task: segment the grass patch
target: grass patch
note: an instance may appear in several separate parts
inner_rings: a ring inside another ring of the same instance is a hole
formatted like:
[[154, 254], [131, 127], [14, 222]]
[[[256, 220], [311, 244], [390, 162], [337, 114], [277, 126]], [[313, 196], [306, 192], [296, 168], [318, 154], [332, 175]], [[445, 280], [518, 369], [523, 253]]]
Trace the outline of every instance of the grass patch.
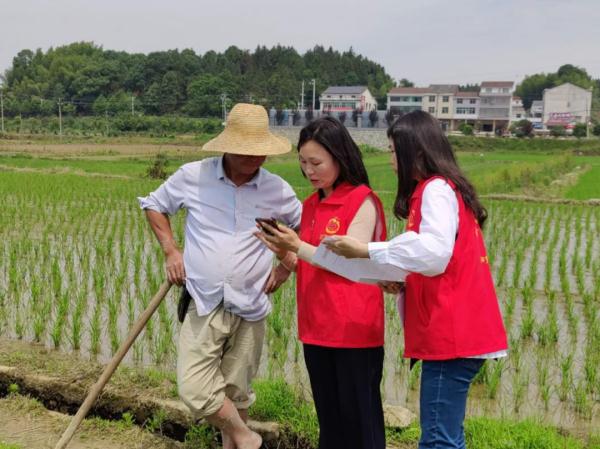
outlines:
[[592, 168], [578, 178], [578, 182], [565, 193], [565, 197], [571, 199], [583, 200], [597, 198], [595, 199], [600, 199], [600, 160], [598, 165], [592, 166]]
[[318, 424], [315, 410], [312, 405], [305, 401], [294, 391], [292, 387], [283, 380], [256, 380], [253, 385], [257, 398], [256, 402], [250, 409], [250, 414], [253, 419], [267, 421], [274, 421], [280, 423], [283, 427], [283, 437], [288, 444], [299, 444], [301, 448], [307, 443], [312, 447], [316, 447], [318, 440]]
[[598, 446], [593, 445], [561, 433], [558, 429], [540, 424], [532, 420], [517, 422], [509, 420], [485, 418], [474, 418], [467, 420], [465, 427], [467, 446], [479, 449], [502, 449], [517, 448], [540, 449], [598, 449]]
[[[600, 449], [600, 438], [592, 437], [587, 442], [564, 434], [558, 429], [529, 420], [518, 422], [512, 420], [479, 417], [466, 419], [465, 427], [466, 446], [470, 448], [487, 449]], [[393, 429], [387, 429], [387, 441], [395, 446], [406, 447], [416, 447], [420, 437], [420, 428], [416, 423], [406, 429], [401, 430]]]
[[8, 444], [0, 441], [0, 449], [23, 449], [22, 446], [12, 444]]

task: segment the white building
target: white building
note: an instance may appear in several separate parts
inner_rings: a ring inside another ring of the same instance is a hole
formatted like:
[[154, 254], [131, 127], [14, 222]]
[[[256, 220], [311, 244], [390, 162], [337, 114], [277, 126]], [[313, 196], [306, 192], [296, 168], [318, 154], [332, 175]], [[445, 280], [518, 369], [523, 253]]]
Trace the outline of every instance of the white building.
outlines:
[[394, 114], [402, 114], [411, 112], [415, 110], [422, 110], [423, 96], [428, 94], [431, 91], [427, 88], [403, 87], [397, 87], [390, 90], [387, 95], [387, 110], [390, 110]]
[[377, 110], [377, 102], [366, 86], [330, 86], [319, 97], [321, 111], [332, 112], [352, 111], [358, 109], [365, 111]]
[[475, 126], [479, 116], [480, 101], [479, 92], [475, 91], [463, 91], [456, 94], [455, 102], [454, 117], [457, 125], [452, 129], [456, 130], [461, 123], [466, 123]]
[[577, 123], [586, 123], [590, 120], [592, 96], [592, 91], [574, 85], [570, 83], [566, 83], [553, 88], [545, 89], [543, 93], [543, 122], [547, 127], [559, 125], [559, 126], [572, 127]]
[[543, 112], [544, 108], [542, 100], [536, 100], [532, 102], [530, 110], [528, 119], [532, 122], [534, 129], [543, 129]]
[[527, 118], [526, 112], [524, 108], [523, 103], [521, 98], [517, 96], [513, 96], [511, 103], [511, 122], [519, 122], [519, 121]]
[[511, 118], [512, 98], [514, 82], [510, 81], [485, 81], [481, 83], [480, 98], [479, 123], [482, 131], [494, 132], [498, 129], [508, 129]]

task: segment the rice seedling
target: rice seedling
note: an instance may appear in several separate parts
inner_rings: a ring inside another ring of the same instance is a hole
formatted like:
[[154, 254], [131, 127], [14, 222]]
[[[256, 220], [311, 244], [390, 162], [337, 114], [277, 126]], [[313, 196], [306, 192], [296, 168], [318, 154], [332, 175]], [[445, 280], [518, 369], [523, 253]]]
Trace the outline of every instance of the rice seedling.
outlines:
[[490, 361], [486, 362], [487, 363], [492, 364], [491, 372], [487, 378], [485, 383], [487, 392], [487, 397], [491, 399], [495, 399], [497, 395], [501, 380], [504, 369], [505, 359], [501, 358], [494, 362]]
[[525, 368], [517, 372], [513, 377], [512, 387], [513, 399], [513, 410], [517, 415], [523, 405], [529, 384], [529, 374]]
[[411, 390], [415, 390], [417, 387], [418, 382], [420, 378], [422, 369], [422, 364], [421, 362], [417, 362], [410, 371], [408, 382], [408, 388]]
[[567, 400], [573, 384], [573, 376], [572, 372], [573, 364], [573, 354], [571, 353], [562, 357], [560, 364], [561, 377], [560, 378], [560, 383], [558, 387], [558, 394], [559, 398], [563, 403]]
[[86, 309], [87, 303], [87, 296], [84, 292], [80, 292], [77, 297], [74, 311], [72, 316], [71, 325], [71, 345], [74, 350], [79, 350], [81, 347], [82, 327], [83, 323], [83, 315]]
[[573, 392], [574, 398], [574, 407], [576, 412], [580, 415], [586, 419], [590, 419], [592, 416], [592, 406], [584, 380], [580, 380], [575, 387]]

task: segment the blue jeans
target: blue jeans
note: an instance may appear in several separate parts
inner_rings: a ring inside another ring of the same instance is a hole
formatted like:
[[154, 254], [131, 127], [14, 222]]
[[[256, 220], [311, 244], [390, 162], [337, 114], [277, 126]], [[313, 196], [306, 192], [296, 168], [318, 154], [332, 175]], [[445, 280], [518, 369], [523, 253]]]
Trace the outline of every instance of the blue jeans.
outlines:
[[420, 410], [421, 438], [419, 444], [419, 449], [445, 449], [450, 448], [465, 449], [464, 422], [468, 390], [473, 379], [483, 364], [485, 360], [463, 358], [441, 361], [423, 361], [422, 368], [420, 398]]

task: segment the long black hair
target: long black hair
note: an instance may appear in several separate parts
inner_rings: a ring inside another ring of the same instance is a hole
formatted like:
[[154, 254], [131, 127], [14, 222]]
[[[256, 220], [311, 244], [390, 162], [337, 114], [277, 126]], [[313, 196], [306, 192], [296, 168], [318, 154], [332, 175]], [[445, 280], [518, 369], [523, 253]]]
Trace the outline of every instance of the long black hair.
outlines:
[[329, 116], [325, 116], [312, 121], [305, 126], [300, 132], [297, 148], [298, 152], [306, 142], [312, 140], [322, 145], [338, 164], [340, 169], [339, 175], [334, 184], [334, 188], [342, 182], [347, 182], [352, 185], [357, 186], [363, 184], [369, 186], [369, 181], [367, 171], [364, 165], [360, 149], [354, 141], [345, 127], [341, 122], [334, 118]]
[[397, 218], [407, 218], [409, 213], [409, 201], [417, 184], [417, 179], [425, 179], [435, 176], [441, 176], [453, 182], [461, 195], [466, 206], [472, 210], [481, 228], [487, 218], [487, 211], [480, 203], [474, 188], [462, 172], [458, 165], [450, 143], [442, 131], [439, 123], [433, 116], [423, 111], [417, 110], [401, 116], [391, 124], [387, 131], [388, 138], [392, 141], [397, 160], [398, 170], [398, 188], [394, 208], [394, 213]]

